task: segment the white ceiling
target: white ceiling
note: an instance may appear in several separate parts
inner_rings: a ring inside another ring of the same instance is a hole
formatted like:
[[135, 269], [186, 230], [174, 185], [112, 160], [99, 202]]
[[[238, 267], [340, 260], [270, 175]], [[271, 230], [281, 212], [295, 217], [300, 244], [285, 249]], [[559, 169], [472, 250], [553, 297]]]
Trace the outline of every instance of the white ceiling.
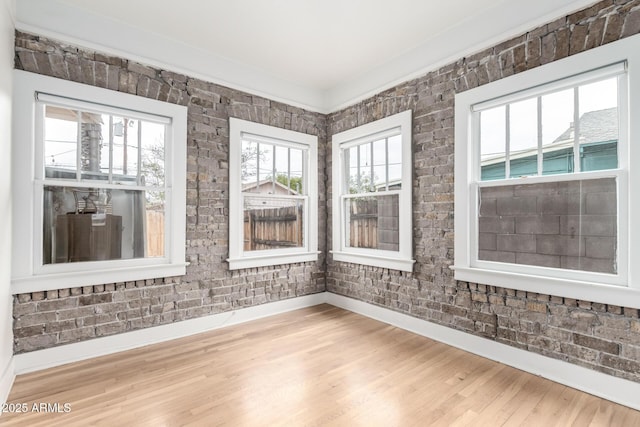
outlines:
[[399, 82], [423, 73], [447, 62], [590, 4], [593, 0], [464, 0], [437, 1], [425, 0], [236, 0], [17, 0], [17, 27], [178, 71], [322, 112], [333, 111]]

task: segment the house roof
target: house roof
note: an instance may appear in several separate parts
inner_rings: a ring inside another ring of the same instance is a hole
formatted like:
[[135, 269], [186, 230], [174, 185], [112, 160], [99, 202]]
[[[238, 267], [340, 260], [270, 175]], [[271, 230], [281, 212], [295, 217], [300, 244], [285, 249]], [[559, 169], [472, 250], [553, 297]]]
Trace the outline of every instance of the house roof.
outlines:
[[[597, 142], [613, 141], [618, 139], [618, 119], [617, 108], [610, 108], [608, 109], [599, 110], [584, 113], [579, 119], [580, 143], [585, 144]], [[573, 139], [574, 127], [572, 123], [560, 136], [554, 140], [553, 144], [559, 143]]]

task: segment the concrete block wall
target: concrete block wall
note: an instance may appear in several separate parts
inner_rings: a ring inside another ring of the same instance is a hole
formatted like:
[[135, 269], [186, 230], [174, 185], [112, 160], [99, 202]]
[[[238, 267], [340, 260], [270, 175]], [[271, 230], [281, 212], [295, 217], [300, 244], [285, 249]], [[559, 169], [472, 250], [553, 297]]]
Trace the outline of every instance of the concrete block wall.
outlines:
[[[15, 68], [187, 106], [188, 110], [187, 156], [186, 259], [190, 264], [184, 277], [98, 285], [15, 295], [13, 307], [14, 327], [14, 351], [20, 353], [177, 321], [318, 292], [325, 291], [325, 258], [321, 253], [318, 262], [285, 265], [232, 271], [228, 270], [228, 190], [229, 116], [319, 136], [319, 193], [319, 236], [326, 235], [326, 218], [324, 148], [326, 141], [326, 116], [208, 82], [59, 42], [48, 38], [17, 31], [16, 36]], [[319, 251], [325, 253], [325, 240], [319, 238]]]
[[[637, 309], [620, 307], [520, 291], [483, 284], [456, 282], [449, 267], [453, 264], [454, 168], [454, 97], [456, 93], [530, 69], [640, 32], [640, 1], [605, 0], [571, 15], [562, 17], [415, 79], [401, 84], [329, 116], [328, 126], [330, 135], [409, 109], [413, 111], [413, 247], [415, 263], [413, 274], [333, 261], [329, 255], [327, 267], [327, 290], [395, 310], [446, 326], [629, 380], [640, 382], [640, 321]], [[485, 227], [506, 236], [500, 244], [505, 248], [531, 243], [514, 241], [508, 235], [536, 227], [549, 232], [563, 225], [546, 218], [539, 221], [534, 218], [515, 220], [517, 210], [535, 210], [534, 201], [508, 206], [503, 200], [501, 208], [513, 214], [513, 221], [488, 219]], [[610, 206], [611, 200], [595, 202], [584, 201], [597, 207]], [[488, 247], [495, 243], [484, 235], [482, 244]], [[592, 211], [596, 215], [609, 215], [605, 212]], [[326, 186], [331, 190], [331, 175]], [[331, 147], [327, 146], [329, 164]]]
[[480, 189], [479, 245], [479, 259], [483, 260], [607, 273], [616, 273], [617, 238], [616, 181], [610, 177], [601, 179], [511, 186], [487, 187]]

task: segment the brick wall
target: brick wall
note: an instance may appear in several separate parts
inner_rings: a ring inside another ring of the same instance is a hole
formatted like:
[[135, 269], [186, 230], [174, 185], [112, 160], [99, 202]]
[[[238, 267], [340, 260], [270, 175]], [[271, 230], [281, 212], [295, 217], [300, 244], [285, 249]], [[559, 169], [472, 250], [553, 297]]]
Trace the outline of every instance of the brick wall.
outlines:
[[[454, 166], [454, 97], [456, 93], [640, 32], [640, 1], [620, 1], [608, 0], [530, 31], [383, 92], [346, 109], [329, 115], [328, 136], [409, 109], [413, 110], [413, 229], [415, 267], [413, 273], [335, 262], [329, 257], [327, 268], [327, 287], [329, 291], [383, 306], [443, 325], [630, 380], [640, 382], [640, 322], [638, 310], [519, 291], [481, 284], [456, 282], [449, 267], [453, 264]], [[331, 189], [331, 175], [326, 188]], [[331, 159], [329, 144], [327, 158]]]
[[[326, 142], [326, 117], [321, 115], [190, 77], [142, 65], [131, 61], [68, 45], [40, 36], [16, 32], [15, 67], [19, 69], [187, 106], [188, 111], [187, 158], [187, 204], [186, 257], [190, 264], [184, 277], [109, 284], [16, 295], [14, 299], [14, 351], [20, 353], [58, 345], [177, 321], [317, 292], [325, 291], [324, 256], [320, 255], [319, 262], [229, 271], [227, 262], [228, 254], [228, 117], [234, 117], [319, 136], [319, 235], [324, 237], [326, 223], [324, 177], [324, 146]], [[325, 252], [325, 240], [320, 238], [319, 250]]]
[[[413, 273], [335, 262], [329, 258], [326, 267], [327, 290], [396, 310], [443, 325], [624, 378], [640, 381], [640, 322], [638, 310], [453, 280], [449, 267], [453, 262], [453, 227], [454, 97], [455, 93], [640, 32], [640, 0], [622, 1], [609, 0], [555, 21], [388, 90], [327, 117], [195, 79], [55, 42], [45, 38], [18, 32], [16, 44], [16, 67], [27, 70], [189, 106], [187, 240], [188, 273], [185, 277], [121, 283], [18, 295], [14, 299], [15, 352], [22, 352], [122, 332], [324, 290], [325, 270], [323, 254], [319, 262], [229, 272], [226, 265], [228, 230], [228, 116], [233, 116], [318, 135], [323, 148], [328, 136], [408, 109], [413, 109], [413, 221], [414, 257], [417, 261]], [[331, 149], [330, 145], [319, 155], [319, 235], [331, 238], [330, 219]], [[324, 252], [329, 246], [320, 238], [319, 249]]]

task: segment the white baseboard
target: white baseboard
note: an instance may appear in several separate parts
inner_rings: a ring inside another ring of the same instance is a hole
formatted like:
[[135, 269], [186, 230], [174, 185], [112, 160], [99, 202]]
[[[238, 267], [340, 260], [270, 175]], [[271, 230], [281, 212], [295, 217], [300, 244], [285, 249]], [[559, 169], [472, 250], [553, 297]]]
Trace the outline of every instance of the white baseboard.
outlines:
[[196, 334], [220, 328], [250, 321], [298, 309], [325, 303], [327, 293], [323, 292], [260, 305], [212, 315], [129, 332], [50, 348], [16, 355], [14, 357], [15, 375], [23, 374], [69, 363], [119, 352]]
[[383, 322], [487, 358], [548, 379], [640, 411], [640, 383], [615, 377], [576, 365], [523, 350], [453, 329], [354, 299], [327, 292], [327, 303]]
[[325, 303], [366, 316], [403, 329], [490, 359], [632, 408], [640, 411], [640, 383], [629, 381], [486, 339], [364, 302], [328, 292], [324, 292], [213, 315], [91, 340], [17, 355], [12, 360], [13, 367], [8, 367], [0, 381], [0, 398], [8, 396], [15, 374], [22, 374], [87, 359], [166, 341], [266, 317], [297, 309]]
[[[7, 400], [15, 378], [14, 357], [12, 357], [2, 373], [0, 377], [0, 405], [4, 404]], [[0, 416], [2, 413], [0, 410]]]

